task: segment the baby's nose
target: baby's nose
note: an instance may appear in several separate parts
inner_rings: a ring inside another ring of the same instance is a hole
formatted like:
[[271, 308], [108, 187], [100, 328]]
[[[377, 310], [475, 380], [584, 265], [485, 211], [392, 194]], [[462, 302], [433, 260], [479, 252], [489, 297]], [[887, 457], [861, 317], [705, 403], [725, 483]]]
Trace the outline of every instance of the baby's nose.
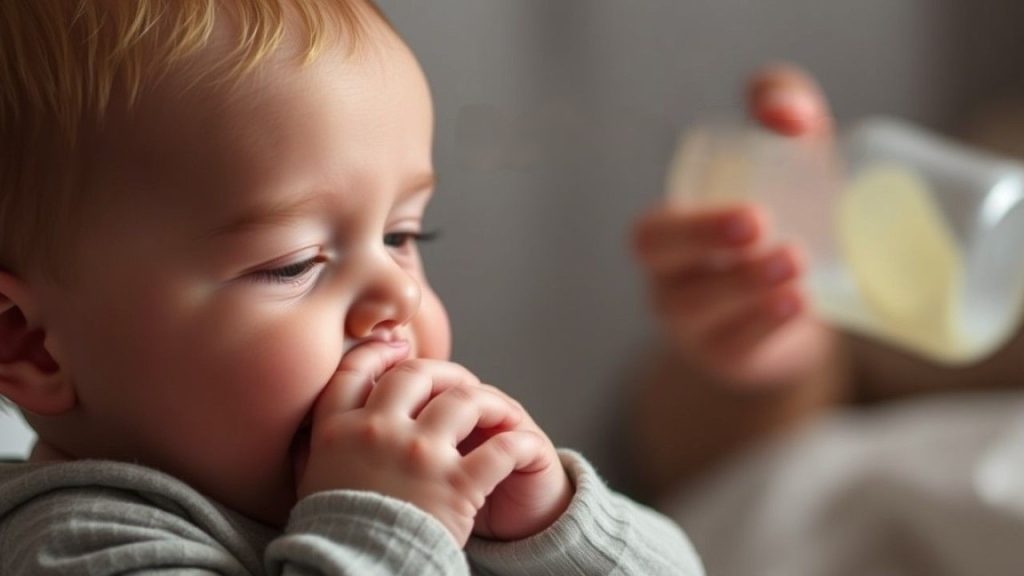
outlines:
[[372, 272], [366, 276], [361, 290], [349, 311], [346, 318], [346, 334], [353, 338], [379, 337], [383, 339], [391, 339], [390, 334], [410, 321], [418, 311], [422, 293], [418, 280], [386, 254], [382, 254], [374, 264]]

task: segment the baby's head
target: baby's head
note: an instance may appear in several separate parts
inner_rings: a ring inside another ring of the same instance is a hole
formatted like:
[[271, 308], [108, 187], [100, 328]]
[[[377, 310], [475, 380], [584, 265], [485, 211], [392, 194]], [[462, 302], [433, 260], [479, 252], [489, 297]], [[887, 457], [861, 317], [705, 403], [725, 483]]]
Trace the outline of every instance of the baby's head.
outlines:
[[231, 507], [268, 522], [282, 522], [294, 499], [292, 480], [293, 440], [346, 351], [367, 339], [407, 340], [415, 357], [448, 358], [449, 330], [444, 308], [425, 280], [415, 241], [432, 189], [432, 114], [428, 88], [415, 59], [372, 5], [352, 0], [35, 0], [3, 3], [0, 40], [0, 393], [19, 406], [45, 446], [69, 458], [106, 458], [139, 462], [170, 472]]

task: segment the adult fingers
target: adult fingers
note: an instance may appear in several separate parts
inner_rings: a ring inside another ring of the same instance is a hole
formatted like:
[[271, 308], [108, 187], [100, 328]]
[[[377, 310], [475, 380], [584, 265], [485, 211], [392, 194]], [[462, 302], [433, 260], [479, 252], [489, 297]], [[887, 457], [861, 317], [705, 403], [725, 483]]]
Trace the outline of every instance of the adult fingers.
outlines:
[[731, 320], [723, 322], [707, 339], [708, 352], [714, 357], [727, 358], [743, 356], [769, 338], [769, 336], [806, 309], [806, 299], [796, 286], [788, 285], [778, 289], [747, 308], [736, 313]]
[[751, 114], [766, 127], [782, 134], [790, 136], [828, 134], [832, 128], [831, 115], [827, 101], [822, 91], [814, 79], [798, 67], [788, 64], [778, 64], [766, 67], [754, 74], [748, 86], [747, 98]]
[[710, 254], [751, 246], [763, 235], [767, 227], [763, 213], [752, 205], [741, 205], [724, 208], [695, 209], [691, 207], [682, 207], [669, 204], [661, 207], [645, 215], [638, 220], [633, 232], [633, 247], [636, 255], [652, 274], [662, 274], [697, 265], [707, 259]]
[[752, 256], [721, 270], [709, 269], [699, 272], [687, 272], [655, 279], [652, 292], [655, 309], [669, 322], [685, 324], [689, 331], [699, 332], [718, 322], [720, 318], [732, 315], [736, 310], [748, 307], [750, 303], [762, 299], [766, 294], [780, 286], [797, 280], [803, 268], [802, 260], [795, 246], [783, 245], [772, 249], [763, 254]]

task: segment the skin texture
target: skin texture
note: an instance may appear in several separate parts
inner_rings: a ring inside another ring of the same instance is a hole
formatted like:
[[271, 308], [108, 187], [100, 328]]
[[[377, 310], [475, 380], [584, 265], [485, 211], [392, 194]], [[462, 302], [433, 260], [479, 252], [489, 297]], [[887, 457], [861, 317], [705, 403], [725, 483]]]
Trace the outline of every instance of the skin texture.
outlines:
[[[22, 366], [21, 377], [1, 379], [4, 394], [32, 410], [28, 417], [42, 439], [33, 458], [105, 458], [138, 462], [172, 473], [209, 496], [258, 520], [280, 526], [299, 497], [323, 490], [346, 488], [376, 491], [412, 502], [438, 518], [463, 545], [473, 529], [489, 538], [518, 539], [548, 527], [567, 507], [573, 490], [551, 443], [518, 403], [449, 361], [450, 328], [444, 307], [427, 282], [416, 243], [433, 187], [431, 152], [433, 118], [428, 87], [415, 58], [394, 34], [378, 25], [368, 46], [352, 56], [333, 46], [307, 67], [298, 65], [287, 45], [233, 89], [189, 88], [189, 78], [173, 70], [129, 112], [115, 107], [102, 130], [90, 136], [90, 194], [95, 195], [73, 253], [74, 274], [57, 283], [42, 275], [0, 276], [0, 289], [13, 306], [4, 339], [32, 342], [23, 353], [8, 355], [4, 367]], [[212, 47], [198, 56], [198, 65], [219, 55]]]

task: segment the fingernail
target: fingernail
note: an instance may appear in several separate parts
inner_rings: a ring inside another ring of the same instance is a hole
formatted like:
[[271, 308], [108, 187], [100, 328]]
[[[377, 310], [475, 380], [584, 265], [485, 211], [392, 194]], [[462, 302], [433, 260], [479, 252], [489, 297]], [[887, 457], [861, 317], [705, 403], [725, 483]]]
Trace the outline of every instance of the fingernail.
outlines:
[[755, 233], [755, 226], [749, 217], [745, 215], [736, 215], [728, 218], [725, 222], [723, 228], [723, 233], [726, 239], [732, 242], [743, 242], [751, 240]]
[[817, 105], [813, 97], [807, 92], [784, 87], [778, 87], [770, 90], [765, 96], [764, 101], [764, 106], [774, 112], [785, 111], [788, 113], [794, 113], [803, 119], [809, 118], [817, 113]]

